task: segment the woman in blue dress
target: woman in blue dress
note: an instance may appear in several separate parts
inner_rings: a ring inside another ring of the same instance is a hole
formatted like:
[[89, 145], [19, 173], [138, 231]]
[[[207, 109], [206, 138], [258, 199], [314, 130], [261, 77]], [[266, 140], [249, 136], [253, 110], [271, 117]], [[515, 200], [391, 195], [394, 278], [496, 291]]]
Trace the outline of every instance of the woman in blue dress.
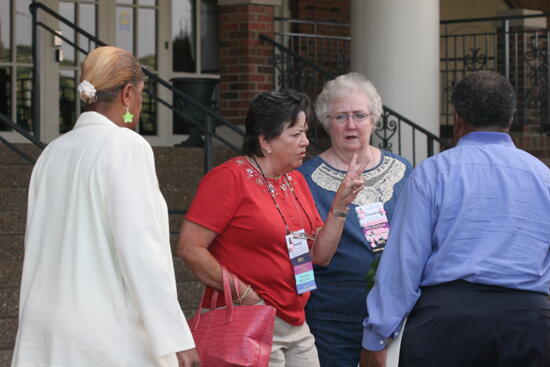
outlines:
[[316, 102], [315, 111], [319, 120], [331, 138], [331, 147], [319, 155], [304, 163], [299, 169], [306, 179], [322, 217], [326, 219], [337, 189], [345, 176], [353, 154], [357, 153], [357, 163], [367, 165], [363, 175], [365, 181], [364, 188], [350, 206], [348, 212], [332, 212], [339, 216], [347, 216], [344, 229], [337, 252], [328, 266], [315, 266], [315, 276], [318, 288], [313, 292], [306, 308], [306, 319], [315, 338], [322, 367], [354, 367], [358, 365], [361, 350], [362, 322], [367, 315], [366, 298], [369, 287], [367, 277], [375, 259], [381, 254], [397, 198], [412, 168], [410, 163], [398, 155], [370, 145], [371, 134], [382, 112], [382, 100], [372, 83], [359, 73], [348, 73], [326, 83]]

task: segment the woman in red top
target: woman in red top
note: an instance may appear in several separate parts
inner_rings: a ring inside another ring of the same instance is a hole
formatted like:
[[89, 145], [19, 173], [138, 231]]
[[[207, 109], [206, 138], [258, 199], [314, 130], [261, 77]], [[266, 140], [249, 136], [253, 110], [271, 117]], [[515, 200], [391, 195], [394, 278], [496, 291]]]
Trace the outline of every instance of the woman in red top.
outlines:
[[331, 212], [323, 224], [304, 178], [296, 169], [302, 164], [309, 142], [306, 136], [310, 106], [309, 100], [305, 95], [293, 91], [261, 93], [252, 100], [246, 120], [246, 132], [243, 144], [244, 155], [233, 158], [210, 171], [202, 180], [181, 229], [177, 251], [194, 273], [207, 287], [207, 295], [204, 306], [208, 306], [212, 288], [223, 290], [220, 263], [239, 278], [240, 300], [233, 294], [236, 303], [246, 305], [263, 302], [277, 309], [270, 366], [319, 366], [314, 340], [305, 322], [304, 307], [309, 297], [309, 290], [315, 287], [308, 265], [298, 267], [295, 260], [300, 248], [308, 250], [313, 264], [327, 265], [334, 254], [340, 239], [349, 205], [364, 185], [359, 174], [363, 170], [352, 160], [347, 175], [336, 193]]

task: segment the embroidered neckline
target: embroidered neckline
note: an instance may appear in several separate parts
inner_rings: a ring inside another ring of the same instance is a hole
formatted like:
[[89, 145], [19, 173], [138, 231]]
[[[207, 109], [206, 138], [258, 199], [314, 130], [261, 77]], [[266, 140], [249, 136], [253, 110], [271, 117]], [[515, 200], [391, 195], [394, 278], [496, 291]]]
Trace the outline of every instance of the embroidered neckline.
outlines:
[[[383, 204], [392, 198], [394, 190], [394, 185], [404, 177], [406, 170], [405, 164], [397, 159], [384, 154], [382, 162], [377, 166], [362, 173], [362, 176], [365, 180], [365, 186], [353, 202], [356, 205], [362, 205], [379, 201]], [[340, 184], [345, 176], [345, 172], [334, 168], [319, 157], [321, 162], [314, 170], [311, 174], [312, 181], [322, 188], [328, 191], [336, 192]]]
[[[245, 170], [246, 176], [247, 178], [262, 187], [266, 190], [268, 190], [264, 182], [264, 179], [259, 171], [243, 156], [239, 156], [235, 158], [235, 162]], [[277, 195], [279, 194], [277, 188], [281, 191], [285, 193], [290, 189], [285, 179], [285, 175], [283, 175], [277, 179], [269, 178], [266, 179], [267, 183], [271, 185], [274, 189], [274, 194]], [[292, 184], [293, 178], [291, 173], [287, 173], [289, 184]]]

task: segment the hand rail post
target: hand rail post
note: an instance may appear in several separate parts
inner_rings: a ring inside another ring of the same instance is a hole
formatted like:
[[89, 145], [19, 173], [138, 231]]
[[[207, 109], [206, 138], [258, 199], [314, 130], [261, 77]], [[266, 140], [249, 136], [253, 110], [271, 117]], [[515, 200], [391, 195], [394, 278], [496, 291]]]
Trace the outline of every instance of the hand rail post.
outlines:
[[34, 66], [32, 72], [32, 79], [33, 83], [31, 95], [32, 112], [31, 116], [32, 120], [32, 129], [35, 137], [40, 138], [40, 113], [39, 109], [40, 105], [40, 83], [39, 76], [40, 62], [40, 58], [38, 54], [38, 36], [37, 15], [35, 11], [31, 11], [32, 17], [32, 57]]

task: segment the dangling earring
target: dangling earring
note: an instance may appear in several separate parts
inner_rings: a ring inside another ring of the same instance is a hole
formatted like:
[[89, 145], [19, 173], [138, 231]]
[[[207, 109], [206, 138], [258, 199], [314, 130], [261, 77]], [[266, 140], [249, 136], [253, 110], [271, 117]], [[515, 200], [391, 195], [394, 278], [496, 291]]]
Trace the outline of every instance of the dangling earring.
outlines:
[[124, 113], [122, 117], [123, 117], [123, 122], [127, 124], [129, 124], [133, 122], [133, 119], [134, 115], [129, 112], [129, 109], [127, 105], [126, 107], [126, 113]]

